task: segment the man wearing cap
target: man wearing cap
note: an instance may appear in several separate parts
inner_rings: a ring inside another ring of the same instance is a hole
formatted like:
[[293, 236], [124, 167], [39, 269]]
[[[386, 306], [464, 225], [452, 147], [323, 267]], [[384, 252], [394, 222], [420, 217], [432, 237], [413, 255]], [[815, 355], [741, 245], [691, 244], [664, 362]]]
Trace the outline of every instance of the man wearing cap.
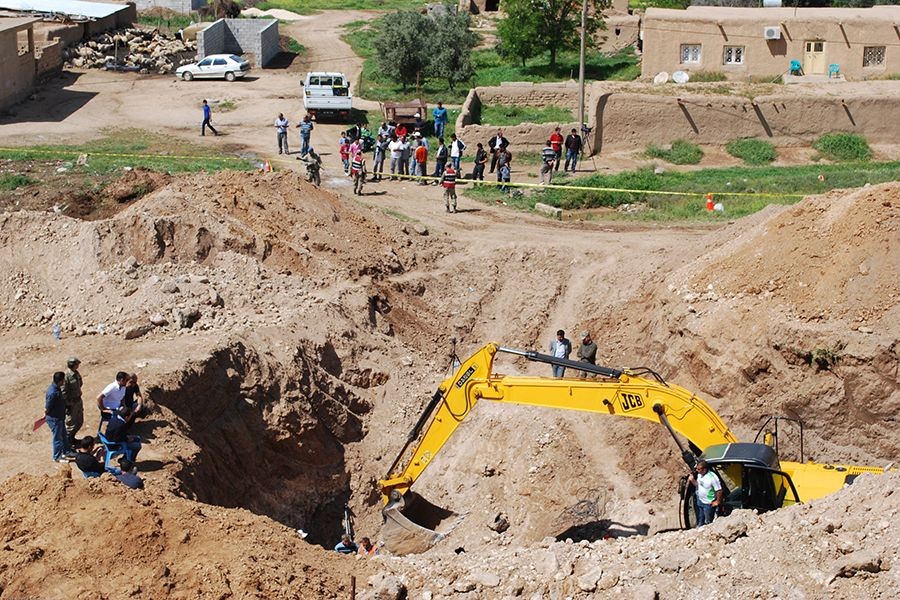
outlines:
[[65, 427], [70, 447], [78, 447], [75, 443], [77, 433], [83, 425], [84, 415], [83, 411], [82, 388], [83, 381], [79, 372], [80, 360], [76, 357], [70, 357], [67, 362], [67, 369], [61, 391], [65, 406]]
[[[592, 340], [589, 332], [584, 330], [581, 334], [582, 341], [577, 352], [577, 357], [579, 361], [595, 365], [596, 363], [597, 344]], [[586, 378], [587, 373], [583, 371], [581, 373], [581, 378]]]

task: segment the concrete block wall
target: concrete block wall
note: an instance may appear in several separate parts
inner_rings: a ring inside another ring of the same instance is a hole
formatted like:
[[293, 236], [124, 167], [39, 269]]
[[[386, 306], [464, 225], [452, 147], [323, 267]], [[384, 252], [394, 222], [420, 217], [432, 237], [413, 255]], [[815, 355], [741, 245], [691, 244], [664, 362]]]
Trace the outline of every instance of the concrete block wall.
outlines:
[[211, 54], [230, 53], [243, 55], [257, 66], [265, 67], [275, 56], [279, 51], [279, 41], [278, 22], [274, 19], [220, 19], [197, 34], [198, 50], [198, 59]]
[[227, 27], [223, 18], [212, 23], [205, 28], [197, 33], [197, 46], [198, 50], [197, 59], [199, 60], [210, 54], [222, 53], [226, 52], [225, 47]]

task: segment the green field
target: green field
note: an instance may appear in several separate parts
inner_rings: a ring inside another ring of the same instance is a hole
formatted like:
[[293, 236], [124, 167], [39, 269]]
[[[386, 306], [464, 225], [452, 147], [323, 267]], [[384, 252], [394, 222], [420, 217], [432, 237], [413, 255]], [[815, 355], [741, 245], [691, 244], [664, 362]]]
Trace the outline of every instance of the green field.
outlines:
[[[790, 194], [816, 194], [839, 188], [860, 187], [868, 183], [873, 184], [900, 180], [900, 161], [874, 163], [852, 163], [787, 167], [739, 167], [708, 169], [686, 172], [665, 172], [657, 175], [651, 167], [609, 175], [595, 175], [573, 179], [553, 180], [563, 185], [639, 190], [631, 192], [622, 192], [591, 190], [537, 189], [507, 198], [493, 186], [473, 187], [466, 190], [467, 195], [489, 202], [502, 198], [509, 204], [524, 209], [533, 209], [535, 203], [540, 202], [565, 209], [614, 208], [625, 204], [646, 203], [649, 209], [627, 214], [611, 212], [602, 217], [609, 218], [654, 221], [686, 220], [693, 221], [721, 221], [752, 214], [770, 204], [793, 204], [802, 198]], [[704, 194], [708, 192], [723, 194], [714, 196], [714, 201], [725, 204], [724, 213], [706, 211]], [[728, 196], [725, 192], [749, 192], [771, 194], [763, 196]], [[688, 192], [695, 196], [671, 196], [659, 194], [653, 191]], [[519, 177], [518, 182], [530, 183], [534, 181], [524, 181]], [[514, 173], [513, 182], [518, 181]]]
[[[367, 99], [379, 101], [394, 101], [421, 98], [430, 103], [440, 100], [448, 104], [462, 104], [471, 86], [495, 86], [505, 81], [528, 81], [532, 82], [555, 81], [578, 77], [578, 54], [573, 52], [559, 53], [557, 68], [551, 69], [547, 66], [549, 53], [531, 60], [523, 68], [520, 63], [506, 61], [494, 50], [476, 50], [471, 54], [476, 74], [469, 84], [459, 84], [451, 91], [445, 81], [427, 80], [418, 91], [413, 87], [404, 90], [401, 84], [380, 75], [374, 55], [373, 40], [377, 37], [380, 20], [351, 22], [345, 26], [346, 32], [342, 38], [352, 47], [355, 53], [364, 59], [361, 79], [356, 88], [356, 94]], [[639, 76], [640, 70], [637, 56], [629, 49], [611, 56], [606, 56], [596, 52], [589, 52], [586, 58], [586, 79], [591, 79], [632, 80]]]
[[[235, 156], [223, 154], [217, 150], [203, 145], [176, 140], [169, 136], [133, 129], [104, 130], [102, 137], [82, 145], [39, 145], [0, 149], [0, 158], [15, 161], [43, 161], [51, 159], [59, 160], [72, 173], [82, 173], [96, 175], [106, 175], [126, 167], [141, 167], [157, 171], [171, 173], [210, 172], [226, 169], [245, 170], [255, 168], [249, 160]], [[77, 165], [79, 155], [87, 155], [87, 164]]]
[[504, 126], [517, 125], [523, 123], [532, 123], [536, 124], [547, 123], [567, 123], [576, 119], [571, 110], [554, 106], [543, 107], [487, 105], [481, 107], [479, 123], [485, 125]]
[[267, 10], [273, 8], [279, 8], [306, 15], [323, 10], [377, 10], [381, 11], [418, 10], [423, 8], [424, 4], [423, 0], [267, 0], [255, 5], [261, 10]]

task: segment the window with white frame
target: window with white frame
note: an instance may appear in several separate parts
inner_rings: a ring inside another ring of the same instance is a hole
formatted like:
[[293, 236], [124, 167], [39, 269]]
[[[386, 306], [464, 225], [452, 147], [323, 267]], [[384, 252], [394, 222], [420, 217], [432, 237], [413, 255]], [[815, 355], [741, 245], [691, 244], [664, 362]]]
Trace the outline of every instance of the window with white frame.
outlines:
[[682, 44], [680, 47], [680, 62], [683, 64], [700, 63], [701, 55], [701, 44]]
[[734, 65], [743, 64], [744, 60], [744, 53], [745, 49], [744, 46], [725, 46], [723, 54], [723, 65]]
[[869, 47], [864, 47], [863, 58], [863, 67], [883, 66], [885, 63], [885, 58], [886, 46], [871, 46]]

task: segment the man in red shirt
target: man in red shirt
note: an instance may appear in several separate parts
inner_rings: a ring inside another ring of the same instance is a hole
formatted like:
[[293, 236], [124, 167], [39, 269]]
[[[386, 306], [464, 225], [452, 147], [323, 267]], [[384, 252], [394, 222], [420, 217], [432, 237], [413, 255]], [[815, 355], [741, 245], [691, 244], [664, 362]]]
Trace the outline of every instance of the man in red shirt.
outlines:
[[556, 154], [555, 165], [555, 169], [557, 172], [561, 161], [563, 143], [564, 139], [560, 131], [560, 127], [556, 127], [554, 132], [551, 135], [549, 139], [551, 148], [553, 149]]
[[427, 147], [423, 144], [421, 144], [415, 149], [414, 156], [417, 167], [415, 174], [420, 177], [419, 185], [429, 185], [425, 178], [427, 175], [426, 165], [427, 161]]

